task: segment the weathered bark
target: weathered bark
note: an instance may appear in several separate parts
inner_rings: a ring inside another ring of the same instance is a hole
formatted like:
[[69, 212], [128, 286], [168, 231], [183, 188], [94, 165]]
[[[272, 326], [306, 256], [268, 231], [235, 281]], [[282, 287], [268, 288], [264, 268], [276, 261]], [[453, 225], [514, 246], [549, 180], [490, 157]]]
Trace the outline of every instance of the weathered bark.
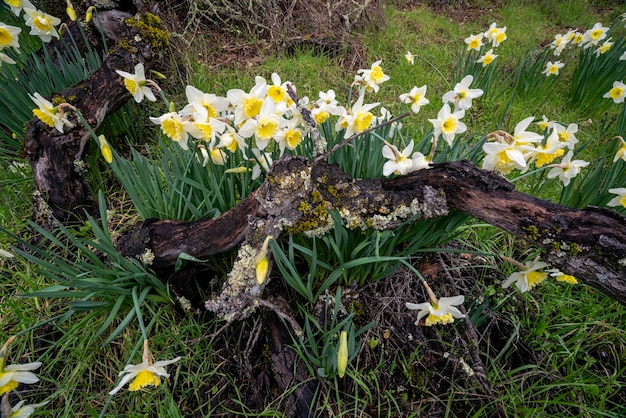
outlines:
[[[34, 117], [27, 126], [24, 144], [24, 151], [32, 166], [35, 183], [38, 193], [35, 199], [35, 215], [38, 222], [44, 225], [54, 225], [50, 215], [63, 222], [82, 215], [85, 209], [90, 210], [94, 208], [94, 199], [85, 176], [86, 170], [83, 153], [86, 143], [90, 138], [90, 132], [70, 110], [67, 115], [73, 124], [73, 128], [66, 127], [62, 133], [48, 126]], [[92, 46], [98, 46], [101, 36], [94, 28], [102, 29], [107, 34], [115, 33], [115, 40], [123, 40], [123, 44], [109, 41], [109, 52], [101, 67], [88, 79], [52, 96], [53, 103], [66, 102], [76, 107], [94, 130], [98, 127], [106, 115], [113, 113], [129, 100], [130, 96], [115, 69], [134, 72], [133, 68], [137, 62], [143, 62], [147, 69], [155, 57], [153, 33], [149, 35], [145, 33], [142, 25], [127, 26], [124, 22], [123, 18], [132, 18], [131, 14], [112, 10], [99, 12], [92, 22], [92, 30], [87, 32], [93, 39]], [[76, 23], [70, 22], [69, 28], [64, 35], [80, 39], [79, 33], [76, 29]]]
[[525, 239], [547, 251], [542, 258], [565, 273], [572, 275], [626, 305], [626, 218], [614, 211], [596, 207], [589, 207], [583, 210], [570, 208], [515, 191], [513, 185], [497, 175], [477, 168], [469, 161], [436, 165], [433, 169], [420, 171], [385, 182], [387, 186], [401, 192], [429, 185], [439, 188], [446, 193], [448, 205], [485, 222], [503, 229], [514, 235]]
[[[235, 264], [245, 262], [247, 266], [245, 270], [234, 268], [221, 295], [206, 304], [208, 308], [228, 318], [242, 314], [263, 289], [254, 282], [254, 260], [265, 237], [272, 234], [276, 239], [283, 231], [304, 232], [321, 231], [332, 222], [325, 209], [338, 210], [348, 227], [367, 227], [388, 229], [410, 217], [425, 218], [446, 215], [448, 206], [496, 226], [547, 250], [544, 258], [554, 266], [626, 304], [626, 219], [615, 212], [600, 208], [572, 209], [514, 191], [514, 186], [498, 175], [477, 168], [467, 161], [438, 164], [431, 168], [388, 180], [364, 180], [350, 178], [337, 167], [325, 163], [309, 164], [303, 159], [289, 157], [277, 161], [265, 182], [255, 194], [216, 220], [192, 222], [160, 221], [145, 223], [119, 243], [120, 251], [125, 255], [138, 257], [147, 249], [154, 251], [156, 268], [172, 265], [181, 252], [200, 257], [224, 251], [245, 241], [245, 256], [241, 253]], [[228, 239], [224, 239], [225, 230], [232, 230]]]

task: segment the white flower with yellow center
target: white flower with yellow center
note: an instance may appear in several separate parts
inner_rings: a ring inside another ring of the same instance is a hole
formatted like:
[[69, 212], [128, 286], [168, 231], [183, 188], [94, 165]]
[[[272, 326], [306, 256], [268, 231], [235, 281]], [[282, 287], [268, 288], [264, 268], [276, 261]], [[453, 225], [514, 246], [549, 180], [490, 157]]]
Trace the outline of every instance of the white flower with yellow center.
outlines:
[[404, 56], [405, 60], [411, 65], [414, 65], [415, 54], [414, 56], [409, 50]]
[[610, 37], [609, 39], [605, 41], [602, 45], [597, 48], [595, 52], [596, 56], [599, 56], [604, 54], [610, 50], [614, 43], [612, 42]]
[[472, 100], [483, 95], [483, 90], [479, 89], [471, 89], [470, 86], [473, 80], [473, 75], [466, 75], [460, 82], [456, 84], [453, 90], [448, 92], [443, 95], [442, 99], [444, 103], [454, 103], [456, 110], [468, 110], [472, 105]]
[[275, 137], [281, 128], [285, 125], [286, 121], [276, 113], [276, 103], [268, 96], [262, 104], [258, 114], [255, 118], [248, 119], [240, 128], [238, 133], [244, 138], [249, 138], [255, 136], [257, 147], [261, 150], [265, 149], [271, 139]]
[[30, 34], [33, 35], [39, 36], [43, 42], [49, 42], [53, 36], [59, 39], [59, 35], [55, 27], [61, 23], [60, 19], [33, 8], [23, 8], [24, 11], [27, 16], [25, 22], [25, 24], [31, 28]]
[[547, 263], [539, 261], [538, 256], [535, 260], [526, 262], [523, 270], [512, 274], [508, 277], [502, 285], [503, 288], [508, 288], [511, 284], [515, 283], [516, 287], [522, 292], [525, 292], [531, 289], [547, 277], [547, 273], [536, 271], [548, 267]]
[[626, 163], [626, 141], [624, 141], [621, 137], [617, 137], [620, 141], [620, 146], [617, 151], [613, 161], [614, 162], [618, 161], [620, 159], [624, 160]]
[[288, 97], [286, 89], [288, 82], [282, 83], [280, 76], [276, 73], [272, 73], [271, 77], [272, 83], [271, 85], [268, 85], [267, 96], [272, 98], [275, 103], [280, 103], [285, 102]]
[[117, 74], [123, 77], [123, 81], [126, 88], [131, 94], [136, 102], [140, 103], [144, 97], [153, 102], [157, 100], [153, 93], [150, 86], [156, 83], [145, 78], [145, 71], [143, 63], [139, 63], [134, 66], [135, 74], [119, 70], [115, 70]]
[[535, 143], [539, 142], [543, 140], [543, 136], [536, 133], [527, 131], [528, 127], [534, 121], [534, 116], [530, 116], [519, 122], [516, 126], [514, 130], [513, 137], [515, 145], [519, 146], [522, 145], [526, 145], [530, 143]]
[[345, 129], [344, 138], [348, 138], [354, 135], [362, 132], [369, 128], [374, 120], [374, 115], [369, 111], [379, 105], [379, 103], [363, 104], [364, 96], [361, 94], [357, 100], [349, 111], [345, 111], [343, 115], [339, 118], [338, 123], [337, 130]]
[[565, 64], [558, 61], [554, 62], [548, 61], [546, 64], [546, 68], [541, 72], [547, 76], [555, 75], [559, 75], [559, 70], [564, 67]]
[[583, 35], [583, 43], [585, 48], [592, 46], [596, 46], [602, 40], [606, 38], [609, 27], [604, 27], [599, 21], [590, 29], [586, 31]]
[[261, 82], [256, 84], [248, 93], [240, 89], [232, 89], [227, 92], [227, 99], [235, 108], [235, 115], [234, 122], [237, 127], [249, 119], [256, 117], [259, 113], [266, 97], [268, 87], [266, 83]]
[[623, 103], [626, 97], [626, 84], [620, 81], [615, 81], [612, 88], [608, 92], [603, 95], [603, 98], [608, 98], [612, 99], [616, 103]]
[[479, 33], [481, 34], [475, 35], [471, 34], [467, 39], [466, 37], [464, 41], [467, 45], [467, 51], [476, 50], [474, 51], [479, 51], [480, 49], [483, 45], [483, 39], [484, 33]]
[[55, 106], [49, 101], [36, 92], [32, 97], [29, 93], [31, 100], [39, 107], [33, 110], [34, 115], [50, 127], [53, 127], [63, 134], [64, 125], [71, 128], [74, 126], [64, 115], [63, 107], [61, 105]]
[[416, 304], [407, 302], [405, 305], [409, 310], [418, 310], [417, 318], [414, 325], [419, 325], [422, 318], [426, 316], [425, 325], [430, 326], [437, 324], [448, 324], [454, 322], [454, 318], [464, 318], [465, 316], [456, 306], [460, 305], [464, 303], [464, 295], [449, 297], [436, 298], [434, 294], [428, 285], [424, 283], [430, 298], [430, 302]]
[[546, 116], [547, 115], [542, 115], [542, 120], [538, 122], [537, 123], [541, 131], [546, 131], [553, 128], [554, 122], [550, 121]]
[[555, 38], [550, 45], [550, 48], [554, 49], [554, 56], [560, 56], [560, 55], [571, 39], [569, 35], [574, 33], [570, 31], [565, 34], [559, 34], [555, 35]]
[[11, 7], [11, 9], [16, 16], [19, 16], [22, 10], [28, 8], [32, 9], [36, 9], [36, 7], [29, 2], [31, 1], [25, 0], [4, 0], [4, 1], [7, 5]]
[[204, 132], [197, 127], [195, 125], [192, 121], [183, 118], [176, 112], [171, 111], [157, 118], [153, 117], [148, 118], [155, 124], [160, 125], [163, 133], [171, 139], [179, 144], [184, 150], [188, 150], [188, 136], [190, 135], [197, 139], [202, 139], [204, 136]]
[[620, 206], [620, 205], [625, 208], [626, 208], [626, 188], [614, 188], [607, 190], [611, 193], [617, 195], [608, 202], [607, 205], [613, 207]]
[[227, 125], [222, 121], [215, 118], [210, 117], [207, 119], [194, 119], [192, 123], [198, 129], [202, 132], [202, 137], [197, 139], [201, 139], [205, 142], [214, 142], [218, 134], [222, 134], [225, 130]]
[[484, 34], [485, 39], [486, 39], [492, 43], [492, 47], [498, 47], [503, 41], [507, 39], [506, 31], [507, 27], [499, 28], [496, 26], [496, 22], [493, 22], [488, 29]]
[[34, 362], [22, 364], [18, 364], [6, 365], [6, 361], [8, 353], [8, 347], [16, 337], [12, 336], [7, 340], [0, 350], [0, 396], [15, 389], [21, 383], [30, 384], [38, 382], [39, 378], [33, 373], [31, 371], [40, 367], [42, 363], [40, 362]]
[[119, 375], [124, 375], [120, 382], [113, 390], [108, 393], [113, 396], [125, 385], [132, 380], [129, 386], [129, 391], [136, 391], [148, 386], [159, 386], [161, 382], [161, 377], [167, 378], [170, 376], [164, 367], [180, 360], [181, 356], [171, 360], [160, 361], [154, 362], [148, 344], [147, 338], [144, 342], [144, 349], [142, 359], [142, 363], [135, 365], [127, 365]]
[[411, 111], [416, 114], [420, 111], [421, 107], [430, 103], [430, 101], [425, 97], [427, 86], [425, 85], [421, 87], [414, 86], [409, 93], [400, 94], [399, 99], [404, 103], [411, 104]]
[[482, 66], [485, 67], [491, 64], [498, 56], [498, 55], [493, 53], [493, 49], [490, 49], [475, 62], [480, 63], [482, 63]]
[[280, 153], [281, 157], [285, 150], [286, 149], [295, 150], [302, 140], [304, 133], [300, 123], [299, 119], [295, 118], [291, 118], [287, 123], [285, 127], [280, 130], [277, 134], [275, 138], [279, 145]]
[[1, 22], [0, 23], [0, 50], [12, 47], [19, 50], [19, 39], [18, 37], [21, 31], [21, 28], [7, 25]]
[[25, 405], [26, 400], [21, 400], [23, 401], [18, 402], [15, 406], [11, 407], [11, 413], [7, 418], [28, 418], [34, 413], [36, 408], [46, 405], [49, 402], [47, 401], [41, 403]]
[[459, 110], [452, 112], [449, 104], [445, 103], [438, 113], [437, 119], [428, 119], [434, 125], [434, 131], [433, 135], [435, 140], [441, 135], [448, 144], [452, 146], [455, 135], [465, 132], [467, 128], [465, 124], [459, 120], [464, 116], [464, 110]]
[[385, 158], [389, 160], [383, 164], [383, 176], [389, 176], [392, 174], [401, 175], [405, 175], [411, 171], [413, 167], [413, 163], [411, 155], [415, 143], [411, 140], [407, 147], [400, 153], [397, 147], [385, 141], [385, 144], [382, 149], [382, 153]]
[[193, 116], [195, 120], [204, 122], [208, 120], [208, 118], [217, 118], [220, 113], [226, 110], [229, 104], [226, 98], [217, 96], [214, 94], [205, 93], [193, 86], [189, 85], [185, 88], [188, 104], [179, 112], [183, 116]]
[[532, 157], [535, 163], [535, 167], [540, 168], [553, 162], [557, 158], [561, 157], [565, 152], [564, 148], [568, 145], [559, 140], [559, 136], [556, 130], [553, 130], [551, 134], [547, 138], [545, 146], [541, 145], [537, 145], [532, 153]]
[[226, 131], [222, 133], [219, 137], [219, 142], [218, 147], [228, 149], [232, 153], [236, 152], [237, 149], [240, 148], [245, 158], [247, 158], [245, 151], [247, 147], [245, 140], [230, 126], [226, 124]]
[[556, 133], [559, 141], [567, 146], [571, 150], [573, 150], [578, 140], [575, 135], [578, 131], [578, 124], [569, 124], [567, 128], [555, 122], [553, 125], [553, 129]]
[[576, 160], [572, 161], [571, 159], [573, 156], [573, 152], [570, 150], [562, 160], [559, 164], [555, 164], [548, 174], [547, 177], [551, 179], [558, 176], [562, 182], [564, 186], [568, 186], [571, 179], [575, 177], [579, 173], [581, 168], [589, 165], [589, 162], [582, 160]]
[[368, 91], [378, 92], [379, 89], [379, 85], [391, 78], [383, 72], [381, 65], [382, 60], [377, 60], [379, 61], [374, 62], [369, 70], [365, 69], [361, 69], [356, 72], [360, 75], [355, 76], [355, 83], [359, 84], [363, 87]]

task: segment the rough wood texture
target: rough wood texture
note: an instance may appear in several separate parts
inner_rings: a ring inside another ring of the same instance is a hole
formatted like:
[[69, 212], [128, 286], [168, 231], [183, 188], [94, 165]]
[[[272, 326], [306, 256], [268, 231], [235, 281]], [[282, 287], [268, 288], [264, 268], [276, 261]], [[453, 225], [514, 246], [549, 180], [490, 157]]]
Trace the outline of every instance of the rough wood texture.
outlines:
[[[467, 161], [438, 164], [431, 168], [389, 180], [372, 180], [352, 179], [335, 166], [322, 163], [310, 165], [302, 159], [289, 157], [276, 162], [266, 181], [254, 195], [216, 220], [188, 223], [172, 221], [159, 221], [143, 224], [135, 236], [144, 238], [139, 245], [132, 245], [132, 236], [119, 247], [125, 255], [138, 257], [148, 247], [155, 253], [155, 266], [162, 267], [173, 264], [181, 251], [199, 257], [224, 251], [233, 247], [233, 243], [254, 243], [252, 248], [246, 246], [246, 261], [251, 264], [265, 236], [272, 235], [276, 238], [284, 231], [309, 232], [315, 230], [322, 231], [331, 224], [325, 209], [338, 210], [347, 226], [387, 229], [412, 216], [423, 218], [441, 216], [447, 213], [447, 207], [454, 208], [509, 232], [547, 250], [543, 258], [565, 273], [573, 275], [585, 283], [626, 304], [626, 220], [616, 212], [599, 208], [580, 210], [565, 207], [515, 191], [513, 185], [496, 174], [479, 169]], [[253, 265], [248, 264], [246, 279], [230, 276], [225, 288], [229, 289], [206, 306], [226, 317], [232, 315], [232, 303], [242, 310], [262, 289], [249, 290], [255, 287]], [[224, 236], [226, 230], [232, 231], [225, 241]], [[234, 288], [229, 288], [234, 282], [239, 284]]]
[[[81, 218], [85, 208], [89, 211], [94, 208], [94, 200], [85, 176], [86, 169], [83, 154], [86, 142], [90, 140], [90, 133], [70, 110], [67, 114], [75, 128], [65, 128], [63, 133], [49, 127], [38, 119], [34, 117], [27, 126], [24, 144], [24, 151], [31, 164], [38, 193], [35, 200], [36, 219], [43, 225], [53, 225], [50, 215], [64, 223], [76, 217]], [[106, 115], [115, 112], [131, 97], [115, 70], [134, 72], [135, 63], [143, 62], [147, 69], [155, 56], [153, 38], [145, 34], [140, 26], [132, 27], [119, 22], [124, 17], [133, 17], [130, 14], [118, 11], [102, 11], [98, 15], [103, 22], [110, 15], [115, 14], [116, 28], [115, 32], [118, 39], [124, 40], [124, 47], [114, 43], [109, 43], [109, 52], [101, 67], [90, 78], [51, 97], [53, 103], [66, 102], [76, 107], [94, 130], [98, 127]], [[92, 30], [87, 32], [93, 39], [92, 46], [101, 46], [99, 40], [101, 36], [94, 28], [106, 29], [94, 17]], [[68, 36], [71, 32], [74, 38], [81, 38], [74, 22], [70, 22], [69, 28], [63, 36]]]

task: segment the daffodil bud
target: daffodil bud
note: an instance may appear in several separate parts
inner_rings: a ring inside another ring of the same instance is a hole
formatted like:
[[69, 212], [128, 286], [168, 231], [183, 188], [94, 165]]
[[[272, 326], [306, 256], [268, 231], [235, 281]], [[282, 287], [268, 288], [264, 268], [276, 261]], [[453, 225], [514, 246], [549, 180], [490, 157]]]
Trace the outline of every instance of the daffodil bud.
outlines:
[[104, 135], [99, 135], [98, 138], [100, 148], [102, 155], [107, 163], [111, 164], [113, 160], [113, 157], [111, 148], [106, 139]]
[[348, 352], [347, 331], [341, 331], [340, 336], [340, 340], [337, 355], [337, 360], [338, 376], [343, 379], [347, 367], [348, 359]]
[[263, 284], [265, 280], [268, 273], [269, 267], [269, 262], [267, 258], [267, 254], [269, 242], [273, 237], [271, 235], [266, 237], [261, 250], [255, 261], [256, 280], [259, 285]]
[[88, 24], [91, 21], [94, 9], [95, 10], [96, 10], [95, 6], [91, 6], [87, 9], [86, 13], [85, 20]]
[[66, 12], [69, 18], [73, 21], [77, 20], [76, 19], [76, 12], [71, 3], [70, 0], [67, 0], [66, 3], [67, 3]]
[[249, 170], [247, 167], [241, 166], [239, 167], [238, 167], [227, 169], [223, 172], [228, 173], [233, 173], [237, 174], [238, 173], [244, 173], [248, 171]]

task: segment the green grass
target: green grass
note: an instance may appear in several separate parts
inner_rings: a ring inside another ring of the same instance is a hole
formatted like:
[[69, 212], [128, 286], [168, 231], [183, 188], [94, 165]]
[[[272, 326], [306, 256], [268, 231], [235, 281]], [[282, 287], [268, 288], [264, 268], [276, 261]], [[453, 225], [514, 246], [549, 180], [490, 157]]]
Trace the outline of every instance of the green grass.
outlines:
[[[362, 348], [349, 366], [347, 379], [328, 378], [317, 395], [319, 411], [332, 416], [424, 416], [434, 405], [447, 415], [492, 416], [499, 410], [506, 416], [623, 416], [626, 397], [626, 312], [623, 306], [588, 287], [545, 281], [529, 295], [501, 289], [500, 284], [514, 268], [495, 257], [481, 256], [479, 265], [470, 270], [480, 280], [471, 291], [475, 300], [466, 303], [475, 322], [489, 331], [498, 325], [511, 333], [480, 335], [479, 346], [494, 397], [487, 403], [474, 402], [480, 394], [472, 382], [451, 376], [417, 344], [409, 350], [403, 330], [394, 329], [387, 340], [380, 326], [365, 334]], [[171, 375], [160, 387], [140, 395], [123, 390], [111, 400], [108, 395], [125, 365], [141, 362], [142, 332], [130, 325], [109, 345], [105, 340], [124, 317], [115, 318], [101, 336], [95, 334], [108, 317], [79, 316], [30, 330], [34, 324], [56, 318], [67, 310], [66, 299], [22, 298], [26, 294], [54, 284], [32, 265], [20, 259], [0, 259], [0, 343], [18, 332], [8, 362], [42, 360], [39, 384], [19, 387], [19, 398], [32, 403], [51, 401], [38, 416], [101, 416], [151, 417], [156, 416], [281, 416], [288, 394], [262, 384], [269, 363], [267, 351], [251, 358], [247, 348], [259, 330], [255, 319], [238, 322], [223, 330], [223, 323], [207, 315], [196, 315], [150, 299], [141, 306], [155, 360], [183, 358], [167, 368]], [[404, 122], [418, 141], [441, 106], [441, 95], [451, 88], [464, 37], [486, 30], [491, 22], [506, 25], [508, 38], [497, 50], [497, 64], [504, 81], [495, 84], [484, 100], [478, 99], [465, 118], [470, 133], [477, 138], [500, 127], [511, 131], [518, 121], [531, 115], [580, 124], [579, 138], [590, 137], [602, 144], [615, 134], [615, 127], [602, 122], [618, 115], [615, 106], [601, 114], [590, 115], [566, 101], [573, 70], [564, 71], [548, 92], [516, 93], [511, 77], [526, 51], [549, 44], [555, 35], [575, 27], [585, 30], [599, 20], [605, 24], [618, 16], [619, 6], [610, 4], [594, 8], [581, 0], [556, 2], [537, 0], [485, 6], [481, 1], [470, 2], [480, 8], [463, 21], [453, 9], [434, 10], [422, 4], [409, 8], [400, 1], [386, 5], [384, 27], [358, 34], [364, 67], [381, 58], [384, 71], [392, 77], [371, 100], [380, 101], [395, 114], [400, 108], [398, 96], [415, 86], [427, 85], [430, 104]], [[255, 74], [269, 79], [272, 71], [295, 84], [299, 94], [316, 101], [318, 92], [334, 88], [341, 103], [346, 103], [356, 68], [346, 68], [346, 57], [322, 55], [304, 46], [288, 53], [268, 54], [250, 64], [211, 66], [194, 63], [187, 67], [186, 82], [208, 92], [224, 96], [230, 88], [250, 89]], [[27, 239], [33, 186], [29, 167], [10, 170], [17, 157], [0, 157], [0, 226]], [[468, 250], [526, 260], [533, 257], [535, 250], [495, 228], [471, 222], [463, 227], [459, 239]], [[113, 137], [130, 143], [142, 151], [147, 136], [146, 110], [129, 107], [101, 128]], [[460, 326], [440, 331], [415, 329], [410, 321], [409, 333], [423, 333], [455, 357], [468, 358], [459, 344]], [[102, 162], [94, 158], [92, 183], [129, 205], [108, 167], [95, 169]], [[183, 83], [169, 80], [168, 97], [182, 104]], [[290, 291], [294, 306], [312, 311], [315, 304]], [[138, 218], [132, 211], [117, 218], [116, 228], [123, 229]], [[560, 188], [542, 189], [542, 197], [559, 200]], [[434, 391], [429, 382], [448, 384], [447, 398]], [[198, 43], [190, 54], [209, 52], [216, 46]], [[530, 177], [517, 183], [520, 190], [531, 190], [534, 186]], [[409, 50], [417, 57], [411, 67], [402, 56]], [[15, 243], [1, 234], [0, 249]], [[365, 282], [369, 269], [353, 274]], [[593, 148], [585, 151], [591, 159], [601, 152]], [[262, 400], [253, 406], [249, 401], [257, 392]], [[529, 349], [535, 357], [518, 361]], [[388, 317], [406, 315], [400, 311], [385, 313]], [[134, 126], [133, 116], [144, 118]]]

